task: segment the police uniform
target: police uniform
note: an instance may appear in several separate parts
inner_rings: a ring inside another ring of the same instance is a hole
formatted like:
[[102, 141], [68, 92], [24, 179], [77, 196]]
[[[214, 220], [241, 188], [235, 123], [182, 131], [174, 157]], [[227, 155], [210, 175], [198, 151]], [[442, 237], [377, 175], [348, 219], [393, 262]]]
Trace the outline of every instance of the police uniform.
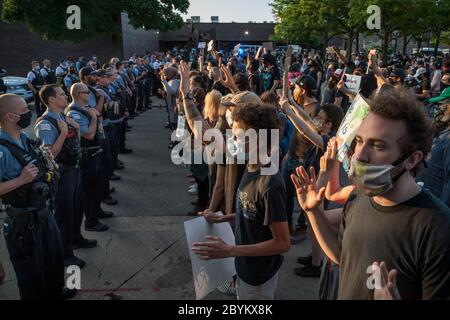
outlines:
[[[80, 141], [76, 130], [72, 126], [68, 125], [68, 133], [61, 150], [56, 159], [60, 167], [60, 179], [56, 196], [56, 200], [55, 217], [61, 232], [61, 236], [64, 249], [64, 258], [68, 259], [74, 256], [72, 245], [73, 238], [73, 234], [80, 234], [80, 226], [78, 223], [82, 217], [82, 211], [78, 202], [80, 201], [79, 194], [81, 179], [79, 164], [81, 157]], [[60, 131], [57, 122], [59, 120], [66, 121], [65, 116], [48, 110], [41, 118], [37, 120], [35, 127], [35, 134], [41, 141], [43, 146], [49, 146], [54, 144], [60, 135]]]
[[49, 85], [50, 84], [56, 84], [57, 80], [56, 77], [55, 72], [52, 68], [46, 67], [45, 67], [40, 70], [40, 71], [45, 81], [45, 84]]
[[[143, 112], [144, 110], [145, 88], [144, 90], [144, 79], [142, 78], [136, 82], [137, 86], [137, 110]], [[141, 75], [144, 70], [143, 68], [137, 65], [135, 65], [132, 69], [133, 74], [134, 72], [135, 77], [139, 77]]]
[[64, 85], [63, 84], [64, 77], [66, 76], [68, 72], [68, 68], [62, 64], [56, 68], [56, 73], [55, 71], [57, 81], [56, 84], [60, 86]]
[[98, 84], [97, 90], [105, 99], [105, 106], [102, 114], [103, 118], [103, 125], [106, 139], [102, 145], [103, 150], [101, 164], [100, 194], [101, 200], [104, 200], [111, 197], [109, 195], [110, 185], [110, 179], [113, 174], [114, 168], [114, 158], [118, 152], [116, 149], [118, 145], [118, 138], [116, 121], [120, 121], [118, 101], [115, 100], [114, 92], [111, 91], [111, 87], [104, 87]]
[[58, 226], [52, 213], [50, 202], [57, 180], [57, 173], [54, 167], [52, 168], [36, 144], [21, 132], [20, 140], [16, 141], [8, 134], [0, 129], [0, 181], [5, 182], [17, 178], [24, 167], [32, 163], [40, 169], [38, 175], [33, 182], [16, 189], [7, 194], [1, 196], [2, 203], [7, 206], [7, 216], [4, 223], [4, 234], [10, 258], [15, 271], [20, 294], [22, 300], [53, 299], [62, 299], [64, 284], [64, 264], [62, 243]]
[[76, 74], [70, 73], [63, 79], [64, 84], [63, 88], [67, 95], [70, 97], [70, 90], [73, 84], [80, 82], [80, 81]]
[[[82, 137], [88, 132], [91, 118], [86, 109], [72, 102], [67, 109], [67, 115], [77, 122], [80, 127], [81, 141], [81, 154], [82, 152], [80, 167], [81, 168], [83, 208], [86, 218], [85, 225], [87, 228], [99, 225], [99, 214], [101, 209], [100, 206], [101, 201], [99, 192], [100, 190], [100, 166], [102, 149], [101, 144], [104, 139], [104, 133], [100, 122], [93, 140], [88, 140]], [[79, 223], [81, 226], [81, 219]]]
[[45, 85], [45, 81], [43, 76], [41, 75], [40, 71], [32, 70], [27, 74], [27, 79], [33, 86], [37, 91], [34, 95], [35, 110], [39, 118], [44, 112], [45, 111], [39, 95], [39, 92], [41, 88]]

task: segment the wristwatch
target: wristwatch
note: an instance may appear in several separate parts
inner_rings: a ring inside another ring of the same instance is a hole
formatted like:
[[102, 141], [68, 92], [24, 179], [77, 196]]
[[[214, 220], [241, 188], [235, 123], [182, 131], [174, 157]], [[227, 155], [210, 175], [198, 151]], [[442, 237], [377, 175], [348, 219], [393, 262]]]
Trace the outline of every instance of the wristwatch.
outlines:
[[183, 100], [193, 100], [192, 92], [190, 90], [188, 93], [184, 95]]

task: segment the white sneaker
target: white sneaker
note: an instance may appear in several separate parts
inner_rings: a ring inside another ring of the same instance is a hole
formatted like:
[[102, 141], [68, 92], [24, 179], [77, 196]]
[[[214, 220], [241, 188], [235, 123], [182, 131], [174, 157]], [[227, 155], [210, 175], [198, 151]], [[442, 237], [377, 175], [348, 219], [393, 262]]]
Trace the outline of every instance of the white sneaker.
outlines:
[[230, 280], [228, 280], [218, 287], [217, 286], [218, 291], [226, 295], [231, 296], [235, 296], [237, 295], [235, 286], [233, 285], [234, 283], [234, 279]]
[[194, 186], [194, 187], [188, 190], [188, 193], [191, 195], [197, 195], [198, 193], [198, 191], [197, 186]]

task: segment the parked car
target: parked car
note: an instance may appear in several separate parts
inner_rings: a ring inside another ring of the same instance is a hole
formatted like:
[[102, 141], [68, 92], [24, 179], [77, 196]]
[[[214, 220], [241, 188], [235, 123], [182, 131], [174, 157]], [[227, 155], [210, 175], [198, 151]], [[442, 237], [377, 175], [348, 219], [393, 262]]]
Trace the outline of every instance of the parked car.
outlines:
[[[0, 68], [0, 93], [5, 93], [3, 92], [15, 94], [23, 98], [27, 103], [31, 103], [34, 99], [33, 93], [30, 89], [27, 84], [27, 79], [23, 77], [6, 76], [6, 70]], [[2, 86], [2, 81], [3, 83], [3, 89]]]

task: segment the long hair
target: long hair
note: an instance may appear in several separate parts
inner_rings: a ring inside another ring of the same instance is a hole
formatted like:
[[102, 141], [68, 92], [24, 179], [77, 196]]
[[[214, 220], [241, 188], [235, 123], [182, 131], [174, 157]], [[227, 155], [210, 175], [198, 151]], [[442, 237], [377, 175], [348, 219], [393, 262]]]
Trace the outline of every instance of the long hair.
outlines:
[[211, 122], [217, 122], [219, 118], [219, 110], [221, 103], [222, 94], [218, 91], [217, 90], [213, 90], [207, 94], [205, 100], [205, 105], [204, 112], [203, 110], [205, 120], [207, 120]]

